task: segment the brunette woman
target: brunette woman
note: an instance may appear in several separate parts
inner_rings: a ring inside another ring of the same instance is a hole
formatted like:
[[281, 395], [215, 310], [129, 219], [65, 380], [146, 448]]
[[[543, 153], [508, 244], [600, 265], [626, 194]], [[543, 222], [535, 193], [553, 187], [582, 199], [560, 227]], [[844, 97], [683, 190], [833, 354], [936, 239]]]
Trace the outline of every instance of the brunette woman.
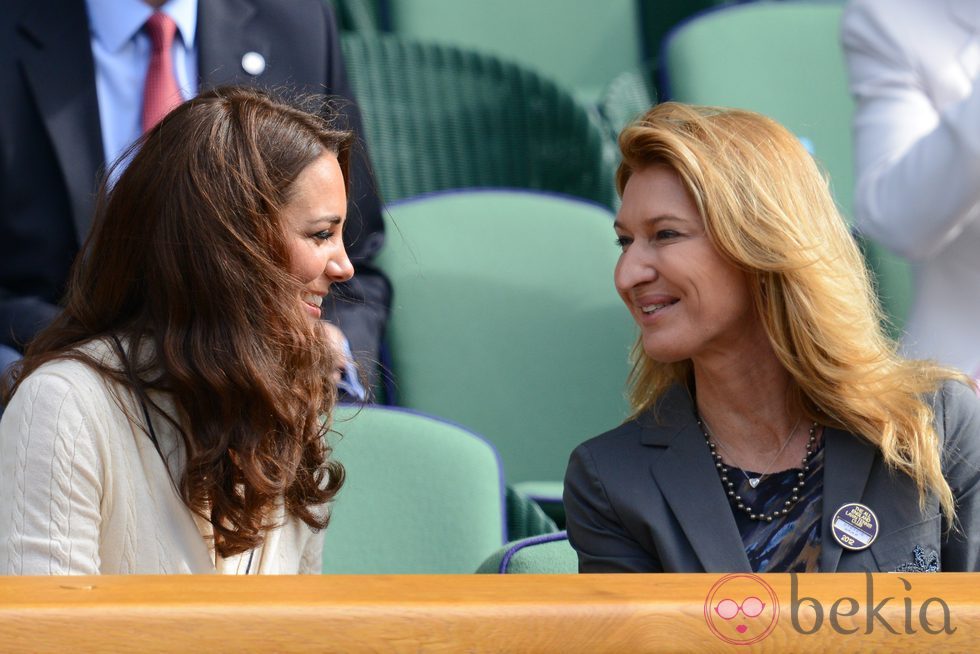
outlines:
[[19, 366], [0, 428], [0, 572], [5, 574], [308, 573], [320, 571], [321, 539], [317, 535], [328, 523], [327, 504], [343, 483], [343, 472], [323, 440], [337, 392], [330, 377], [335, 358], [319, 323], [320, 305], [333, 283], [348, 280], [353, 272], [343, 245], [350, 133], [332, 129], [328, 116], [313, 114], [254, 90], [226, 88], [210, 91], [178, 107], [141, 140], [130, 162], [106, 196], [91, 235], [75, 267], [64, 313], [33, 343]]

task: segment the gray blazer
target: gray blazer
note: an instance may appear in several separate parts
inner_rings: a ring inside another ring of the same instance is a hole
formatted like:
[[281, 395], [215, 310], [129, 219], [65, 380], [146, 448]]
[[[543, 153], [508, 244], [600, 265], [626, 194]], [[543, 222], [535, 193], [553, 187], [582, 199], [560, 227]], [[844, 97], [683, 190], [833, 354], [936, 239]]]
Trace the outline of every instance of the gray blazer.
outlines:
[[[732, 510], [695, 417], [691, 397], [685, 388], [673, 387], [662, 398], [655, 409], [577, 447], [571, 456], [565, 479], [564, 501], [570, 542], [579, 554], [580, 572], [752, 572]], [[933, 398], [937, 429], [944, 448], [943, 468], [957, 502], [957, 530], [950, 530], [933, 497], [920, 512], [916, 487], [909, 477], [888, 470], [875, 446], [852, 434], [828, 428], [824, 430], [823, 508], [820, 570], [830, 572], [884, 571], [929, 569], [922, 562], [938, 562], [943, 571], [975, 571], [980, 569], [980, 401], [969, 387], [950, 381]], [[849, 502], [859, 502], [871, 508], [879, 519], [879, 535], [869, 548], [862, 551], [845, 550], [830, 535], [830, 521], [836, 509]]]

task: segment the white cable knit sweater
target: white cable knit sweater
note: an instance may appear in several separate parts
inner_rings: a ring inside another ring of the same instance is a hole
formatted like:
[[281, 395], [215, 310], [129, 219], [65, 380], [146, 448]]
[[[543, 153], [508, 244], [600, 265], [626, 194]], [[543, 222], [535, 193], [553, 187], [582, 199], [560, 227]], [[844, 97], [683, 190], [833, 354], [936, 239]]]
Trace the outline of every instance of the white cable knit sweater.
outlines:
[[[300, 520], [284, 517], [282, 508], [263, 545], [253, 552], [222, 560], [209, 545], [210, 525], [196, 517], [180, 499], [168, 473], [168, 465], [176, 477], [184, 462], [178, 432], [163, 418], [154, 418], [154, 428], [168, 464], [164, 463], [147, 434], [127, 417], [127, 413], [142, 422], [142, 407], [129, 392], [120, 390], [91, 368], [79, 362], [61, 360], [44, 365], [23, 382], [0, 420], [0, 574], [29, 575], [68, 574], [147, 574], [176, 573], [275, 574], [320, 573], [322, 535], [316, 535]], [[113, 356], [104, 342], [85, 346], [107, 356]], [[164, 398], [155, 398], [170, 413]]]

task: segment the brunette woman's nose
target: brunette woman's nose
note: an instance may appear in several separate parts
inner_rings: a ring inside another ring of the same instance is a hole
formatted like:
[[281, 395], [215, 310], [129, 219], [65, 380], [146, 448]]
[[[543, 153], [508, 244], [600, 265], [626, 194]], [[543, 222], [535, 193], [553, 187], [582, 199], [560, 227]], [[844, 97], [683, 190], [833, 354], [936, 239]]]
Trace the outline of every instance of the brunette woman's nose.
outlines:
[[331, 258], [327, 263], [325, 271], [326, 276], [333, 282], [342, 282], [351, 279], [354, 275], [354, 269], [345, 249], [342, 248], [337, 256]]

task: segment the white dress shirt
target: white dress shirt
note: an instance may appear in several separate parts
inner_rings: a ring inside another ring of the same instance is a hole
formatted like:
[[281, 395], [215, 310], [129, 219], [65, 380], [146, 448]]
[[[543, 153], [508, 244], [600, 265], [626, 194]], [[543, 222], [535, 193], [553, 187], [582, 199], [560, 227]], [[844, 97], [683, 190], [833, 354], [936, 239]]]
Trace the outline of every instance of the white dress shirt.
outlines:
[[[142, 133], [141, 120], [145, 79], [151, 56], [150, 38], [142, 28], [147, 19], [154, 13], [154, 9], [140, 0], [86, 0], [91, 30], [91, 43], [95, 64], [97, 93], [104, 151], [107, 162], [114, 162]], [[173, 55], [174, 70], [184, 101], [196, 95], [198, 87], [197, 55], [195, 42], [197, 23], [197, 0], [169, 0], [159, 9], [176, 22], [178, 36], [174, 40]]]

